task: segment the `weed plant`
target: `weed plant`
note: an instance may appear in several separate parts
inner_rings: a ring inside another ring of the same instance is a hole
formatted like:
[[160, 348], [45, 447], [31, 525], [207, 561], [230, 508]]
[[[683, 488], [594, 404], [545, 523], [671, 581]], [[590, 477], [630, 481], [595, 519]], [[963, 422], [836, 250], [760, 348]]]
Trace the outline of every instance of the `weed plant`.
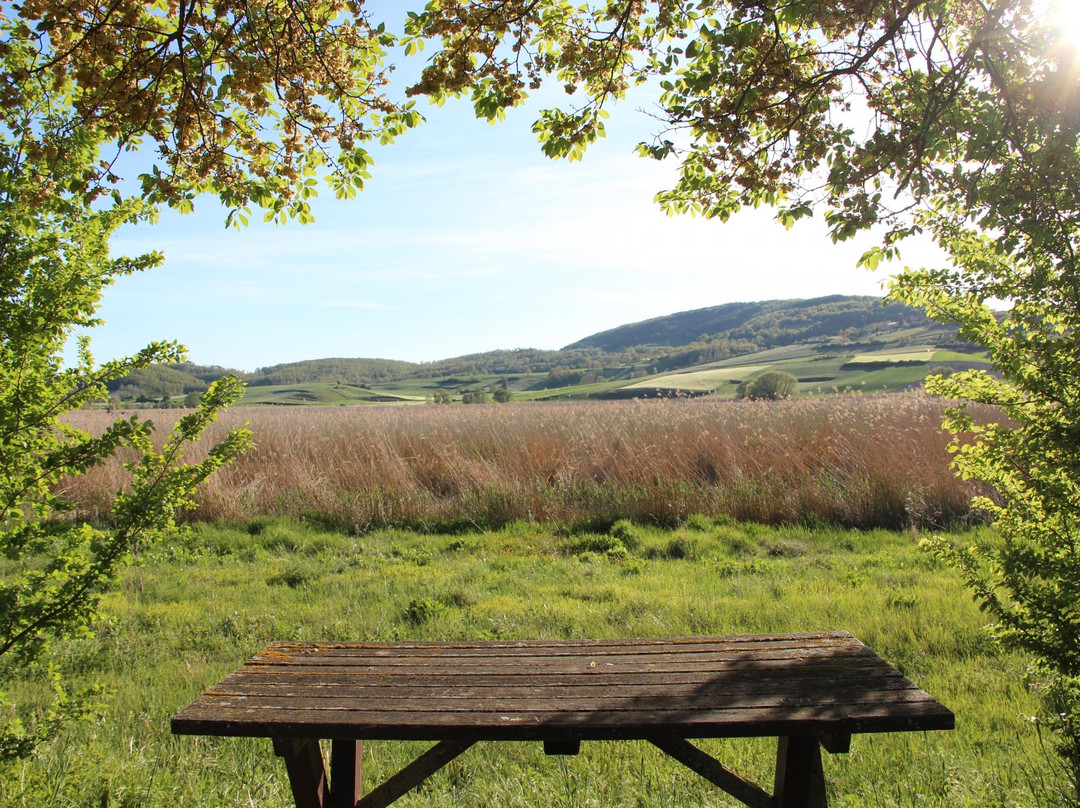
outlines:
[[[695, 513], [773, 524], [831, 524], [863, 528], [944, 527], [967, 521], [973, 486], [955, 478], [949, 469], [945, 435], [940, 428], [944, 403], [918, 395], [865, 396], [849, 395], [771, 402], [736, 402], [704, 399], [454, 406], [246, 409], [232, 413], [234, 421], [250, 421], [258, 448], [214, 477], [202, 491], [192, 519], [237, 521], [255, 516], [290, 516], [357, 533], [391, 526], [437, 531], [498, 528], [517, 521], [590, 523], [604, 530], [619, 519], [659, 525], [676, 525]], [[121, 474], [119, 460], [71, 483], [66, 493], [90, 518], [103, 516]], [[76, 413], [80, 427], [102, 429], [104, 413]]]
[[[57, 651], [79, 678], [107, 680], [108, 696], [98, 719], [72, 728], [33, 759], [0, 769], [0, 806], [191, 806], [283, 808], [291, 804], [283, 766], [267, 740], [170, 736], [168, 718], [271, 640], [404, 640], [519, 639], [849, 630], [958, 714], [954, 732], [855, 735], [850, 754], [824, 757], [832, 806], [1053, 806], [1055, 774], [1029, 719], [1037, 705], [1024, 683], [1025, 661], [988, 641], [982, 617], [953, 572], [919, 549], [911, 533], [769, 526], [694, 515], [672, 530], [619, 520], [603, 532], [511, 523], [496, 531], [427, 534], [397, 529], [352, 535], [262, 516], [231, 527], [199, 525], [143, 556], [106, 600], [96, 639], [69, 642]], [[613, 806], [694, 808], [735, 805], [715, 788], [645, 743], [584, 743], [580, 757], [546, 758], [539, 744], [479, 744], [401, 803], [402, 808], [437, 806]], [[770, 788], [775, 742], [771, 739], [702, 741], [704, 748], [746, 776]], [[424, 744], [379, 742], [364, 746], [364, 780], [369, 789], [425, 748]], [[31, 674], [17, 685], [30, 695], [42, 682]], [[984, 531], [961, 540], [994, 540]]]

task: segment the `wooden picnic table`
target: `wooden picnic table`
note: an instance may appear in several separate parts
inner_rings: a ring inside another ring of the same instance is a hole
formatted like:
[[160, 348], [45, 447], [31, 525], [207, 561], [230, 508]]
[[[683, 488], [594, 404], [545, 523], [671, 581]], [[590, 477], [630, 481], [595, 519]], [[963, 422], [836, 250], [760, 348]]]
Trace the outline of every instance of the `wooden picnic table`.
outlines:
[[[275, 753], [284, 758], [297, 808], [382, 808], [415, 787], [478, 741], [542, 741], [547, 754], [576, 754], [582, 741], [637, 739], [648, 741], [752, 808], [815, 808], [827, 805], [820, 746], [832, 753], [848, 751], [852, 734], [954, 728], [954, 715], [850, 634], [839, 632], [757, 636], [507, 642], [273, 643], [172, 719], [174, 734], [272, 737]], [[688, 739], [774, 736], [779, 738], [773, 794], [733, 773]], [[361, 789], [362, 740], [421, 740], [437, 742], [426, 753], [365, 796]], [[331, 741], [328, 779], [319, 740]]]

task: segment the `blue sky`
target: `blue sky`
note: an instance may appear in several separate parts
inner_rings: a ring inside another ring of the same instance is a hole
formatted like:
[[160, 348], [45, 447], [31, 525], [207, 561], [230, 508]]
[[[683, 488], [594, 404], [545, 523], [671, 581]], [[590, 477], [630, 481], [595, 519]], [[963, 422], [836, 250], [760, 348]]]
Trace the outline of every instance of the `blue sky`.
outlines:
[[328, 190], [315, 203], [316, 224], [253, 225], [240, 232], [224, 228], [225, 212], [211, 199], [200, 200], [191, 216], [164, 212], [158, 225], [127, 228], [114, 239], [114, 254], [162, 249], [167, 263], [153, 271], [118, 281], [106, 294], [101, 313], [106, 323], [92, 332], [94, 355], [99, 361], [129, 354], [155, 339], [177, 339], [188, 347], [191, 361], [249, 370], [282, 362], [329, 357], [373, 357], [425, 361], [500, 348], [558, 348], [600, 330], [674, 312], [731, 302], [835, 294], [879, 294], [889, 268], [872, 273], [856, 268], [857, 258], [871, 241], [833, 246], [819, 221], [803, 222], [787, 232], [764, 210], [743, 212], [726, 223], [665, 215], [652, 200], [656, 192], [670, 185], [676, 166], [638, 158], [632, 148], [659, 124], [639, 109], [649, 103], [645, 95], [613, 109], [606, 139], [595, 144], [580, 163], [553, 162], [543, 156], [530, 130], [535, 108], [514, 110], [496, 127], [475, 119], [466, 103], [423, 108], [428, 121], [390, 147], [374, 150], [373, 179], [355, 201], [337, 202]]

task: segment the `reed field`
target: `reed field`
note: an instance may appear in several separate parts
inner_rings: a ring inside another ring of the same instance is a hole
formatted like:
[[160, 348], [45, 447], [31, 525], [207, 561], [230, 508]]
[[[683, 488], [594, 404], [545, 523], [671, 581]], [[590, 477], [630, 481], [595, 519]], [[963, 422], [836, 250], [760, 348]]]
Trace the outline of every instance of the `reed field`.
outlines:
[[[1038, 709], [1022, 657], [998, 649], [984, 631], [984, 619], [954, 573], [919, 548], [909, 532], [766, 526], [695, 515], [679, 528], [644, 527], [620, 520], [606, 532], [574, 532], [526, 523], [447, 536], [389, 529], [354, 537], [287, 520], [259, 518], [235, 526], [200, 524], [147, 550], [105, 598], [96, 637], [67, 641], [55, 656], [76, 687], [98, 681], [106, 685], [99, 715], [74, 725], [28, 760], [0, 766], [0, 807], [64, 808], [285, 808], [292, 804], [284, 769], [267, 740], [171, 736], [169, 718], [272, 640], [448, 640], [707, 635], [848, 629], [957, 714], [955, 731], [854, 736], [850, 754], [824, 755], [832, 808], [1011, 808], [1059, 805], [1053, 759], [1029, 718]], [[480, 743], [400, 803], [401, 808], [659, 808], [733, 808], [734, 800], [644, 742], [586, 742], [576, 758], [545, 757], [539, 743]], [[770, 789], [776, 739], [702, 740], [703, 748], [743, 775]], [[374, 742], [364, 745], [364, 788], [369, 790], [425, 748], [423, 743]], [[14, 684], [9, 695], [30, 701], [46, 687], [32, 673]], [[986, 528], [955, 535], [964, 542], [995, 540]]]
[[[773, 524], [822, 523], [864, 528], [940, 527], [966, 523], [973, 486], [955, 478], [948, 466], [947, 437], [940, 428], [943, 402], [919, 394], [822, 396], [777, 402], [678, 399], [456, 406], [302, 408], [238, 408], [227, 415], [224, 425], [249, 422], [258, 448], [212, 478], [202, 490], [192, 520], [233, 521], [259, 516], [288, 516], [359, 534], [381, 527], [409, 527], [425, 530], [495, 528], [517, 521], [608, 525], [622, 517], [646, 524], [675, 525], [693, 513]], [[69, 484], [67, 493], [87, 516], [101, 518], [124, 474], [119, 460]], [[114, 416], [102, 412], [78, 412], [73, 422], [93, 432]], [[164, 427], [174, 411], [145, 413]]]

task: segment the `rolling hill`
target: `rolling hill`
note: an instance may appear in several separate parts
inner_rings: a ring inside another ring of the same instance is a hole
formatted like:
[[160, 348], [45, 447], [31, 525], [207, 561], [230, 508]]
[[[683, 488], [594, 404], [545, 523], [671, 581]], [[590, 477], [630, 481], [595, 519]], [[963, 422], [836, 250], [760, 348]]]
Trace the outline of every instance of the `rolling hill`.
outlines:
[[622, 326], [587, 337], [567, 347], [571, 349], [595, 347], [611, 353], [639, 345], [680, 346], [721, 337], [759, 341], [762, 347], [772, 347], [840, 335], [849, 332], [861, 333], [872, 329], [918, 327], [928, 325], [926, 315], [920, 310], [894, 303], [883, 305], [881, 298], [836, 295], [808, 300], [780, 300], [746, 303], [734, 303], [682, 312]]
[[782, 369], [799, 378], [799, 392], [853, 388], [876, 392], [916, 387], [928, 373], [987, 365], [985, 354], [957, 339], [954, 330], [930, 322], [921, 311], [870, 297], [831, 296], [809, 300], [782, 300], [730, 304], [678, 313], [593, 334], [560, 350], [500, 350], [420, 364], [396, 360], [333, 358], [280, 364], [250, 373], [188, 363], [148, 368], [110, 384], [110, 393], [122, 404], [177, 404], [204, 389], [211, 380], [230, 372], [249, 383], [245, 404], [298, 405], [404, 404], [435, 401], [484, 400], [493, 396], [523, 400], [611, 398], [712, 394], [732, 396], [738, 384], [768, 369]]

